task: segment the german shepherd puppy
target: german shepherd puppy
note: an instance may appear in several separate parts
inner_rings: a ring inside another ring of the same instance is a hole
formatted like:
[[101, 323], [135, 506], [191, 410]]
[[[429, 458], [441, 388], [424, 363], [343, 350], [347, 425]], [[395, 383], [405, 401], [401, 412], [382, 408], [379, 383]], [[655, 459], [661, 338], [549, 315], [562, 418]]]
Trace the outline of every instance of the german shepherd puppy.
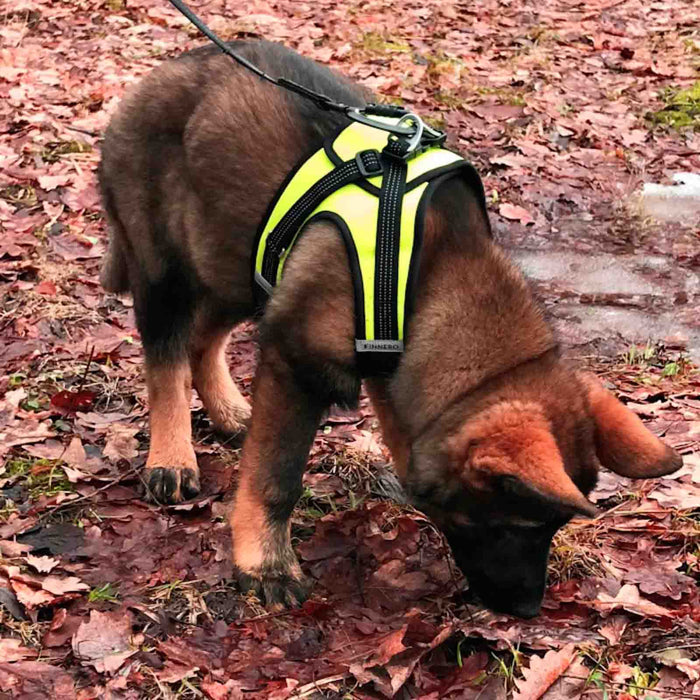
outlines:
[[[107, 291], [132, 293], [145, 355], [152, 438], [144, 476], [153, 499], [170, 504], [198, 495], [198, 466], [191, 442], [190, 389], [194, 385], [216, 427], [233, 434], [247, 429], [232, 517], [233, 558], [241, 585], [255, 590], [270, 604], [297, 605], [308, 592], [290, 542], [290, 515], [300, 494], [307, 456], [322, 415], [331, 404], [353, 405], [364, 378], [401, 480], [411, 501], [440, 525], [471, 585], [489, 607], [524, 617], [538, 614], [545, 586], [547, 556], [553, 534], [574, 515], [596, 513], [586, 496], [594, 485], [599, 464], [628, 477], [653, 477], [676, 471], [682, 460], [593, 378], [579, 374], [562, 360], [557, 342], [524, 278], [494, 243], [476, 194], [458, 177], [440, 185], [427, 212], [416, 299], [401, 363], [390, 376], [361, 376], [354, 352], [354, 302], [346, 249], [332, 223], [314, 223], [303, 231], [260, 323], [260, 356], [251, 411], [229, 374], [224, 352], [232, 327], [255, 314], [251, 278], [251, 257], [255, 232], [275, 192], [295, 164], [321, 146], [324, 138], [348, 122], [344, 115], [323, 111], [305, 99], [265, 83], [212, 47], [191, 52], [156, 69], [124, 98], [105, 135], [99, 177], [112, 238], [100, 280]], [[346, 104], [365, 105], [368, 95], [356, 85], [276, 44], [238, 41], [231, 47], [272, 75], [283, 75]]]

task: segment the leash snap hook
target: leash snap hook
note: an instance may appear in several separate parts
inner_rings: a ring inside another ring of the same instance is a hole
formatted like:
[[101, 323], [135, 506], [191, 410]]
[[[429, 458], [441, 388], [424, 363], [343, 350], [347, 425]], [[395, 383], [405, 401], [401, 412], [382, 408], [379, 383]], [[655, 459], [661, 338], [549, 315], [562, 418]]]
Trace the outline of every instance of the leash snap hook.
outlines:
[[409, 112], [399, 120], [397, 126], [401, 127], [402, 126], [412, 124], [414, 132], [408, 139], [406, 155], [407, 157], [413, 154], [418, 149], [422, 142], [423, 134], [425, 126], [421, 118], [417, 115], [411, 112]]

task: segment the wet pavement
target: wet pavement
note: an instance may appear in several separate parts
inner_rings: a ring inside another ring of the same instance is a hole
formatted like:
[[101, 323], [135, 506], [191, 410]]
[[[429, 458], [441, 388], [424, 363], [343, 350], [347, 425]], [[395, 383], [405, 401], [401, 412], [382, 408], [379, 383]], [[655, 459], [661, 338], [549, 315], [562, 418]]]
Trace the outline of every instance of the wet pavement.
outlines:
[[[527, 239], [514, 245], [507, 233], [501, 237], [511, 256], [532, 282], [561, 338], [574, 354], [614, 354], [625, 350], [634, 344], [663, 342], [666, 346], [685, 351], [696, 362], [700, 362], [700, 265], [675, 247], [667, 224], [659, 223], [646, 235], [646, 243], [630, 253], [595, 252], [579, 238], [574, 247], [559, 239], [538, 239], [535, 248], [527, 246]], [[698, 251], [700, 225], [685, 225], [678, 239], [695, 238]], [[697, 220], [696, 203], [691, 201], [686, 222]], [[593, 243], [595, 232], [591, 229], [589, 242]], [[668, 246], [658, 245], [659, 242], [670, 242]]]

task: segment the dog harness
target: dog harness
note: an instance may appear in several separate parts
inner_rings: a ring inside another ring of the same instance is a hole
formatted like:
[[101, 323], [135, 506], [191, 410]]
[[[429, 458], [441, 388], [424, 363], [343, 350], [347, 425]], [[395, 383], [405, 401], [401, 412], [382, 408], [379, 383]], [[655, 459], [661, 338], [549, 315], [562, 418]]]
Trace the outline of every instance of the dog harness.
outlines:
[[443, 148], [444, 134], [439, 140], [417, 145], [368, 124], [354, 122], [326, 141], [324, 145], [290, 173], [271, 203], [259, 229], [253, 257], [255, 299], [262, 305], [281, 279], [284, 265], [303, 228], [312, 222], [326, 220], [335, 224], [343, 237], [349, 258], [354, 288], [356, 340], [354, 349], [363, 365], [393, 365], [403, 350], [407, 322], [413, 305], [426, 208], [438, 184], [448, 177], [461, 176], [477, 194], [485, 213], [486, 209], [483, 186], [475, 169], [459, 155]]

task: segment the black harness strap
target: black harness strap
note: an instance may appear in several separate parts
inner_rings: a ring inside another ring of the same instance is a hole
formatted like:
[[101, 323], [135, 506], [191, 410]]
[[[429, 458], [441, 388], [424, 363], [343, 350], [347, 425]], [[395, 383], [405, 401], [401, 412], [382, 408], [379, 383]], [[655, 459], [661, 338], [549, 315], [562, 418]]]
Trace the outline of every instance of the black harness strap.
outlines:
[[[384, 165], [384, 173], [380, 195], [376, 239], [375, 274], [375, 337], [379, 340], [394, 340], [399, 337], [397, 304], [398, 292], [398, 271], [402, 204], [406, 185], [407, 162], [385, 154], [381, 157]], [[397, 352], [402, 350], [401, 343], [395, 340]]]
[[256, 277], [258, 284], [269, 294], [276, 283], [280, 261], [286, 250], [293, 242], [300, 228], [312, 212], [331, 194], [346, 185], [367, 178], [382, 174], [383, 170], [378, 151], [369, 149], [358, 153], [354, 159], [346, 161], [319, 180], [290, 208], [267, 238], [262, 267], [262, 278]]

